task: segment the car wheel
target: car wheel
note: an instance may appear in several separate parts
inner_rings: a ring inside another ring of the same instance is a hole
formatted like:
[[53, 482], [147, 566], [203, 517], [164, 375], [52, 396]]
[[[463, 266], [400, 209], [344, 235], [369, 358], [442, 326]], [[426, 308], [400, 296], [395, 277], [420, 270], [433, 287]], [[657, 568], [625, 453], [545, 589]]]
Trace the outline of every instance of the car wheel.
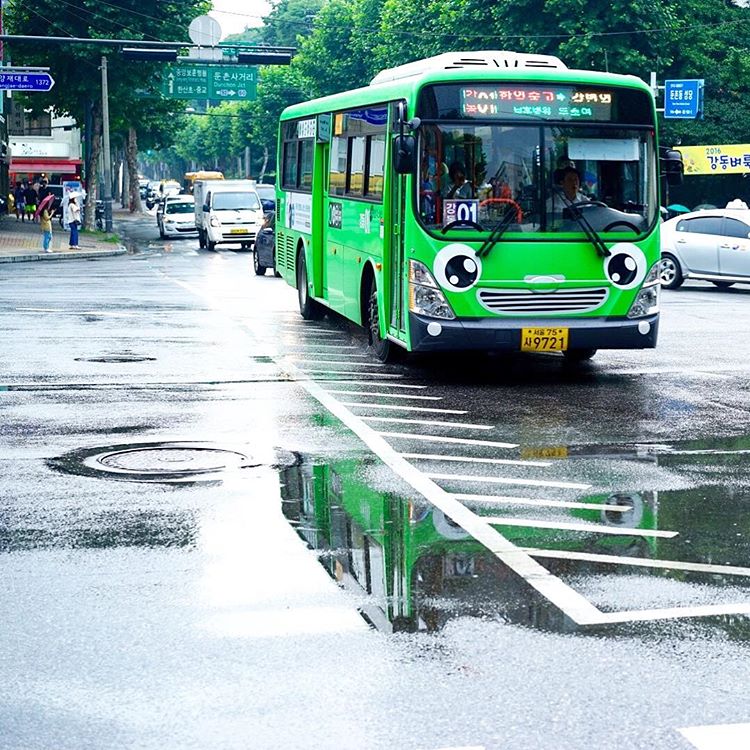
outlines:
[[664, 253], [661, 258], [659, 273], [662, 287], [669, 289], [675, 289], [681, 286], [684, 279], [677, 259], [671, 253]]
[[590, 360], [596, 353], [598, 349], [592, 348], [579, 348], [575, 349], [570, 349], [563, 352], [565, 359], [571, 362], [582, 362]]
[[253, 254], [253, 264], [254, 270], [256, 275], [261, 276], [265, 275], [266, 271], [266, 267], [260, 264], [258, 258], [258, 254], [257, 250]]
[[311, 298], [309, 294], [308, 279], [304, 252], [299, 252], [297, 257], [296, 276], [299, 308], [301, 316], [306, 320], [312, 320], [319, 319], [323, 314], [323, 308], [318, 302]]
[[733, 286], [735, 282], [721, 281], [712, 281], [713, 284], [717, 287], [722, 289], [731, 287]]
[[366, 314], [366, 326], [370, 346], [377, 359], [384, 363], [388, 363], [395, 362], [398, 357], [399, 351], [394, 343], [387, 339], [381, 338], [377, 288], [376, 280], [373, 277], [370, 281], [367, 297]]

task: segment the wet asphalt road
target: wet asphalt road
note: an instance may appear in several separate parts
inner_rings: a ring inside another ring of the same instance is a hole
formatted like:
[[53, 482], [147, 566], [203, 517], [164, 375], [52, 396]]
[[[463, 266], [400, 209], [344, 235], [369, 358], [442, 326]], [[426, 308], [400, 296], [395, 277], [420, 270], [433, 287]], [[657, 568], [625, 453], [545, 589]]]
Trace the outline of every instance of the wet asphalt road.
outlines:
[[[0, 748], [599, 748], [747, 748], [750, 711], [747, 704], [750, 571], [747, 393], [750, 287], [722, 290], [698, 283], [664, 294], [660, 347], [647, 352], [600, 352], [591, 365], [571, 369], [556, 357], [447, 357], [382, 368], [368, 357], [362, 335], [339, 319], [303, 324], [296, 311], [295, 292], [279, 278], [253, 276], [250, 253], [198, 251], [196, 240], [161, 242], [152, 219], [123, 222], [133, 254], [90, 262], [6, 264], [0, 271], [1, 370], [0, 539], [3, 649], [0, 653]], [[463, 529], [448, 519], [459, 508]]]

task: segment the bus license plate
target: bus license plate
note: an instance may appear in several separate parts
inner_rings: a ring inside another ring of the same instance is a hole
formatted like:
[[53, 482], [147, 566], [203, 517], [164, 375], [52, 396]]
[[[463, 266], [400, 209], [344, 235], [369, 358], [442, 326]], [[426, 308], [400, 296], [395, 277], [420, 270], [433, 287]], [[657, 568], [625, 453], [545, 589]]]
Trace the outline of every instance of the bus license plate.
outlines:
[[568, 328], [521, 328], [521, 350], [534, 352], [565, 351], [568, 347]]

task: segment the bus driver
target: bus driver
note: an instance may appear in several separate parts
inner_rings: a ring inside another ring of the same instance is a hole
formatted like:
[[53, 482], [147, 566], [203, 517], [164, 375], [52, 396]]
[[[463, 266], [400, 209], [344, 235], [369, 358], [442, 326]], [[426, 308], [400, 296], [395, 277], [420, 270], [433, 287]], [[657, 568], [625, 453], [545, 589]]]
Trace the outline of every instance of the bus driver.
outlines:
[[581, 180], [580, 174], [576, 168], [571, 166], [566, 167], [555, 170], [553, 177], [556, 186], [552, 196], [547, 202], [547, 213], [552, 215], [553, 220], [558, 221], [563, 219], [562, 211], [572, 203], [588, 203], [590, 199], [580, 191]]

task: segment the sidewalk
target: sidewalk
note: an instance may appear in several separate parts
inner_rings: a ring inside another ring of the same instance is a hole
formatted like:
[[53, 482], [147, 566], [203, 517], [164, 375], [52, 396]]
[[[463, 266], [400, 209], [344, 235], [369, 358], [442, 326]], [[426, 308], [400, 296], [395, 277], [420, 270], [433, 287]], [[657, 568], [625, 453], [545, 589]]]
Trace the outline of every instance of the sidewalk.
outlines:
[[42, 234], [38, 223], [17, 221], [15, 216], [5, 215], [0, 218], [0, 263], [30, 261], [49, 261], [71, 259], [87, 259], [125, 254], [128, 250], [118, 242], [103, 242], [98, 233], [79, 233], [79, 250], [69, 250], [69, 231], [61, 227], [57, 218], [53, 219], [53, 236], [50, 248], [52, 252], [42, 252]]

